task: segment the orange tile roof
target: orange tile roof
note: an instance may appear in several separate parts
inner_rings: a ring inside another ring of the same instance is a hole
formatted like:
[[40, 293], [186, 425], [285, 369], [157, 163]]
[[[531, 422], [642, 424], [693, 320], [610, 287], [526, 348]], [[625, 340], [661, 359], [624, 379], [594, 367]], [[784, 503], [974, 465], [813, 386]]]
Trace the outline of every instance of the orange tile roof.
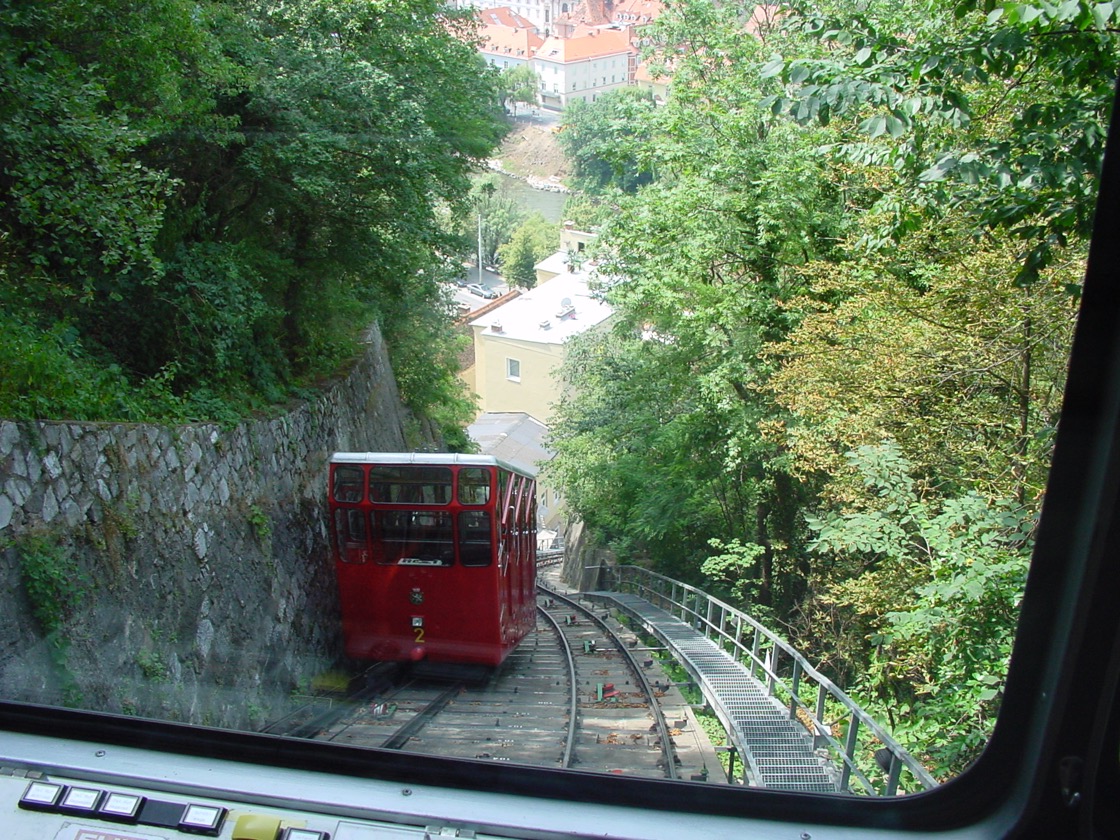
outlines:
[[566, 39], [551, 37], [547, 39], [537, 52], [537, 59], [563, 63], [567, 63], [632, 52], [628, 32], [616, 29], [602, 28], [591, 30], [586, 34]]
[[496, 56], [504, 56], [526, 60], [532, 59], [545, 40], [530, 29], [517, 29], [505, 26], [490, 25], [481, 27], [479, 34], [482, 52]]
[[613, 20], [626, 23], [639, 22], [646, 22], [654, 20], [663, 12], [664, 6], [661, 0], [619, 0], [614, 4], [613, 13]]
[[476, 15], [484, 27], [493, 26], [502, 26], [520, 29], [536, 29], [535, 24], [521, 15], [514, 12], [508, 7], [503, 6], [485, 9], [476, 9]]

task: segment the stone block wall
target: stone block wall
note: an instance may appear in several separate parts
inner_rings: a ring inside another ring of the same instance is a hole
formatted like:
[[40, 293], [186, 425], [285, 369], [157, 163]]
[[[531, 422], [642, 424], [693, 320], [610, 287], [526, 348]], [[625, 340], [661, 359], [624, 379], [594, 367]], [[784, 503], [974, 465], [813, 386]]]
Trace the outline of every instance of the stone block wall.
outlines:
[[333, 451], [390, 451], [438, 448], [436, 434], [412, 418], [402, 406], [380, 332], [374, 326], [367, 335], [366, 349], [345, 377], [322, 389], [319, 397], [275, 417], [251, 420], [231, 429], [208, 424], [178, 426], [0, 421], [0, 685], [0, 697], [250, 729], [279, 714], [290, 698], [335, 661], [341, 651], [335, 582], [326, 527], [325, 491], [328, 460]]

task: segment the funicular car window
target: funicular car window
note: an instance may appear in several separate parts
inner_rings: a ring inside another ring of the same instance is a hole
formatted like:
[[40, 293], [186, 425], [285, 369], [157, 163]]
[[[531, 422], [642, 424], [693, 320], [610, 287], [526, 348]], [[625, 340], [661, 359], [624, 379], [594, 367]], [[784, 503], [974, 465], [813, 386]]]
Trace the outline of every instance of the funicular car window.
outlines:
[[490, 475], [488, 470], [481, 468], [462, 468], [458, 476], [458, 499], [461, 504], [468, 505], [482, 505], [488, 503], [490, 496]]
[[454, 561], [454, 547], [452, 518], [450, 512], [436, 511], [379, 510], [374, 512], [377, 539], [383, 549], [377, 561], [384, 564], [451, 566]]
[[463, 566], [481, 567], [489, 565], [491, 561], [491, 516], [489, 511], [470, 510], [459, 512], [459, 534], [460, 560]]
[[335, 501], [349, 503], [356, 503], [362, 500], [363, 475], [361, 467], [340, 465], [334, 469], [332, 490]]
[[447, 505], [452, 499], [452, 474], [450, 468], [413, 466], [373, 466], [370, 471], [370, 501], [377, 503]]
[[365, 514], [362, 510], [355, 508], [340, 508], [335, 511], [335, 532], [341, 559], [348, 563], [365, 563], [369, 561], [369, 550]]

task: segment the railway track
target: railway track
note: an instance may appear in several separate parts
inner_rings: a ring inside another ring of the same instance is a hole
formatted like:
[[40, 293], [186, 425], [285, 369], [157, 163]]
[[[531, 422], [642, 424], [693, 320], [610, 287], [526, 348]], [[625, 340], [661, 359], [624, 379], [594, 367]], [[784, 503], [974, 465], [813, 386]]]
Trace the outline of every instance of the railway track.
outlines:
[[673, 743], [652, 690], [624, 641], [616, 637], [592, 612], [556, 592], [540, 590], [537, 627], [508, 658], [502, 668], [480, 681], [421, 678], [380, 665], [352, 683], [360, 686], [338, 698], [313, 703], [268, 726], [270, 732], [369, 748], [394, 749], [415, 753], [655, 777], [677, 777]]
[[626, 774], [677, 777], [672, 738], [652, 688], [628, 647], [594, 611], [555, 591], [541, 587], [546, 610], [554, 617], [573, 657], [579, 725], [574, 741], [573, 760], [577, 766]]

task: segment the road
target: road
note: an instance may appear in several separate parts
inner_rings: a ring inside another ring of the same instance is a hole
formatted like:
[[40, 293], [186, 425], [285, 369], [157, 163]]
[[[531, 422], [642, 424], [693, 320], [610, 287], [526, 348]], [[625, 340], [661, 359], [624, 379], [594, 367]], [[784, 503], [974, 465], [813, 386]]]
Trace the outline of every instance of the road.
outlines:
[[[464, 267], [464, 279], [466, 283], [479, 283], [485, 287], [494, 290], [500, 295], [507, 291], [508, 287], [503, 278], [498, 274], [483, 268], [481, 274], [481, 282], [479, 270], [475, 265]], [[453, 292], [453, 297], [456, 302], [467, 304], [472, 312], [491, 302], [490, 300], [468, 292], [465, 288], [456, 286]]]

